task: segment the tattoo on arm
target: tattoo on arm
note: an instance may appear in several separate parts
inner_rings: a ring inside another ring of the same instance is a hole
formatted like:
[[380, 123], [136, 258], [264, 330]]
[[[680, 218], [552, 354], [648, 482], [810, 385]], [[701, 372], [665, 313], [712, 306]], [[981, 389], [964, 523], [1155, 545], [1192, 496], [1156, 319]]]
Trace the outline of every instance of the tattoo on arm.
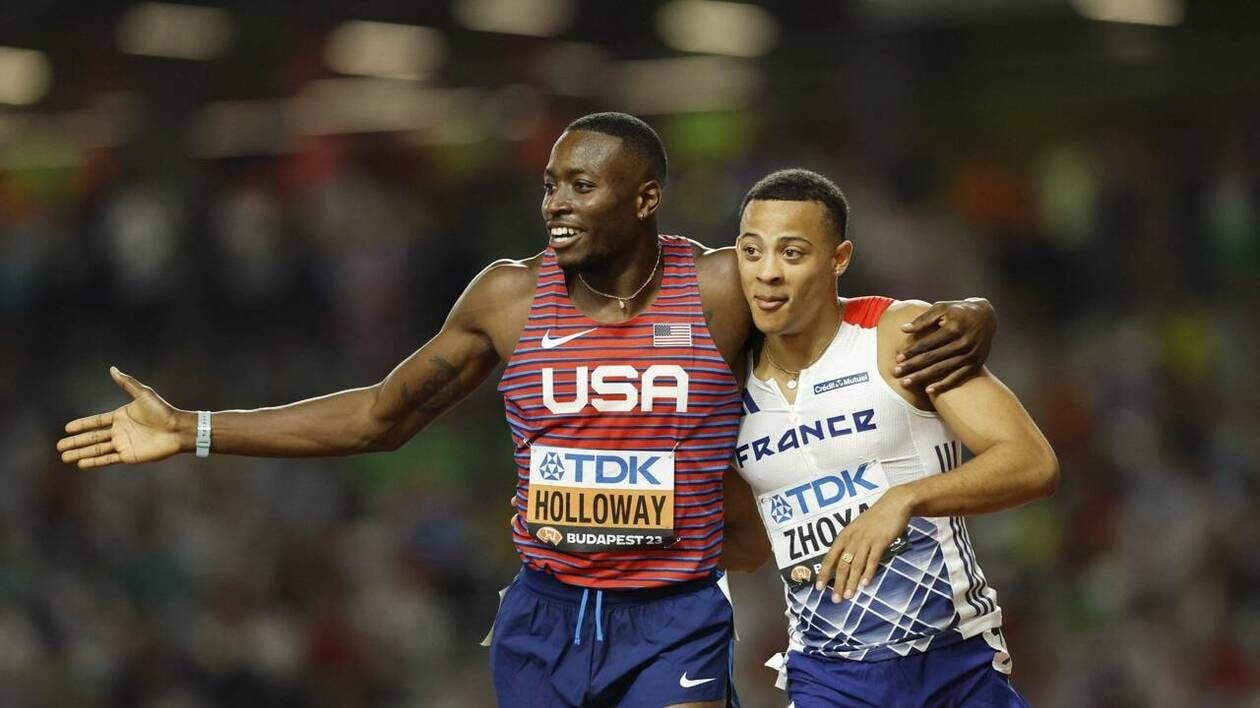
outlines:
[[434, 373], [419, 385], [418, 390], [414, 390], [407, 382], [403, 382], [401, 388], [401, 397], [412, 409], [425, 410], [442, 409], [458, 395], [459, 370], [443, 357], [435, 356], [429, 360], [435, 369]]

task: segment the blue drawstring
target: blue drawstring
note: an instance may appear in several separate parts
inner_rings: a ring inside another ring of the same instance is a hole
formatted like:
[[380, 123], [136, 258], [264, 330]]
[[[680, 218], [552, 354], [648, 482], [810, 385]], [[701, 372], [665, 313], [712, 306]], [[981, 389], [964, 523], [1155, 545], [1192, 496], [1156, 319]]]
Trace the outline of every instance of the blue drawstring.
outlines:
[[575, 627], [573, 645], [580, 645], [581, 641], [581, 631], [588, 597], [589, 589], [584, 588], [583, 591], [578, 615]]
[[[582, 627], [589, 595], [589, 589], [584, 587], [575, 627], [573, 645], [581, 645], [581, 637]], [[595, 606], [595, 614], [596, 640], [600, 642], [604, 641], [602, 629], [602, 604], [603, 590], [598, 590], [596, 595]]]
[[602, 625], [602, 604], [603, 590], [597, 590], [595, 611], [596, 615], [595, 619], [596, 627], [596, 635], [597, 641], [602, 642], [603, 640]]

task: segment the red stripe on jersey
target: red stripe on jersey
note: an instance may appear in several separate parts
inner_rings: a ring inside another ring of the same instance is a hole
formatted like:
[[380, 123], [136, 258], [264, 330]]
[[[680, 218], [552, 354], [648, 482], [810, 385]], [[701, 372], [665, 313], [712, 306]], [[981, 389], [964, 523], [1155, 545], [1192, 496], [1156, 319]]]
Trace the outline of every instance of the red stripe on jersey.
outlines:
[[[722, 548], [722, 482], [738, 432], [741, 403], [737, 382], [713, 341], [703, 316], [691, 243], [681, 237], [661, 236], [663, 278], [657, 296], [644, 312], [624, 323], [603, 323], [585, 316], [572, 304], [552, 249], [544, 253], [527, 325], [499, 383], [515, 448], [517, 479], [512, 526], [514, 544], [525, 565], [552, 573], [563, 583], [603, 589], [628, 589], [657, 587], [706, 577], [715, 570]], [[674, 451], [675, 457], [675, 544], [668, 548], [637, 548], [625, 551], [578, 553], [558, 550], [532, 537], [525, 523], [525, 502], [529, 497], [530, 447], [535, 444], [577, 448]], [[575, 401], [578, 366], [630, 365], [639, 371], [656, 363], [682, 367], [688, 376], [688, 406], [680, 414], [673, 405], [658, 402], [652, 411], [600, 412], [588, 405], [576, 413], [553, 413], [543, 401], [542, 370], [552, 368], [554, 401]], [[692, 346], [656, 346], [655, 324], [690, 325]], [[542, 347], [543, 338], [557, 339], [585, 330], [592, 330], [558, 346]]]
[[863, 328], [869, 328], [876, 327], [884, 311], [895, 301], [891, 298], [880, 296], [865, 296], [846, 299], [843, 314], [843, 322]]

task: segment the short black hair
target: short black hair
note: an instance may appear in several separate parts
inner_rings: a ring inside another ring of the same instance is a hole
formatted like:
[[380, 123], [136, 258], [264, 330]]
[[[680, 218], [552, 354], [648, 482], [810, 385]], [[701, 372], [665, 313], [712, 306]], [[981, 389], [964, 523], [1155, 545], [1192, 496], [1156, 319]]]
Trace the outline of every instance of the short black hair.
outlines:
[[776, 171], [762, 178], [745, 195], [740, 210], [741, 216], [749, 202], [756, 200], [781, 201], [810, 201], [822, 204], [839, 240], [846, 240], [849, 214], [849, 207], [846, 197], [835, 183], [818, 173], [804, 169], [795, 168]]
[[641, 119], [625, 113], [615, 112], [603, 112], [586, 115], [575, 120], [567, 126], [566, 131], [588, 131], [601, 133], [622, 139], [627, 147], [638, 153], [648, 161], [652, 177], [663, 185], [667, 179], [668, 161], [665, 149], [659, 136], [654, 129]]

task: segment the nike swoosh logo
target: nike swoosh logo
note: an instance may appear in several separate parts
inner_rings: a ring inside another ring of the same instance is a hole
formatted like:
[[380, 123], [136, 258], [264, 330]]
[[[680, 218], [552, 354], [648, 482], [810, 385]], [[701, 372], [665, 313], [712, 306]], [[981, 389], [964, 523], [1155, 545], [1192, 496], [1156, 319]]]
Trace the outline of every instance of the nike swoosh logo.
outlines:
[[544, 349], [551, 349], [562, 345], [577, 338], [594, 331], [598, 328], [591, 328], [589, 329], [561, 337], [552, 339], [549, 330], [545, 333], [541, 341], [541, 347]]
[[716, 680], [716, 678], [694, 679], [688, 679], [686, 672], [680, 677], [679, 683], [682, 688], [689, 688], [705, 684]]

